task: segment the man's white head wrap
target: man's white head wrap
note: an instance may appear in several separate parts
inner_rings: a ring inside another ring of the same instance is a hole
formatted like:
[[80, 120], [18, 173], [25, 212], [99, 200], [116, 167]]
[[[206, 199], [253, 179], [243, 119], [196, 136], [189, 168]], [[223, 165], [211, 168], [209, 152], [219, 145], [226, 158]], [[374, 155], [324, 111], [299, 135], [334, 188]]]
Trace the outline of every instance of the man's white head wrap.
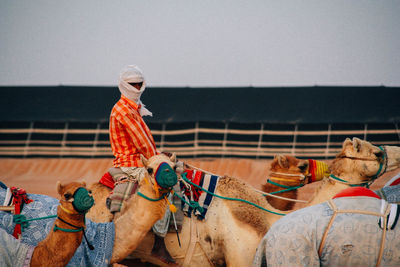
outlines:
[[[139, 111], [141, 116], [152, 116], [152, 114], [149, 110], [145, 108], [145, 105], [141, 102], [140, 97], [144, 91], [146, 86], [144, 77], [142, 71], [138, 67], [133, 65], [129, 65], [121, 71], [118, 86], [120, 91], [122, 95], [135, 102], [137, 104], [142, 106]], [[139, 91], [128, 83], [138, 83], [143, 82], [142, 86]]]

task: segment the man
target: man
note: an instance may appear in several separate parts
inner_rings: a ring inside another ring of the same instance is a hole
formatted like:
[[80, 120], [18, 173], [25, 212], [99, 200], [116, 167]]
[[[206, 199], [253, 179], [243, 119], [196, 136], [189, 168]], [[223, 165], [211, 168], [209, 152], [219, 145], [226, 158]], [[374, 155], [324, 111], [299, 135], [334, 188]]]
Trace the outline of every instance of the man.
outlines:
[[[317, 205], [311, 206], [291, 212], [274, 223], [259, 244], [252, 267], [265, 266], [383, 266], [400, 266], [400, 245], [398, 220], [400, 212], [400, 205], [392, 204], [383, 199], [373, 191], [363, 187], [350, 187], [338, 193], [330, 200]], [[389, 186], [389, 190], [385, 192], [387, 199], [395, 200], [400, 192], [400, 185]]]
[[[138, 181], [144, 175], [145, 170], [140, 158], [141, 154], [147, 158], [149, 158], [159, 153], [156, 148], [154, 140], [150, 130], [142, 118], [144, 116], [152, 116], [152, 113], [141, 102], [140, 98], [145, 89], [145, 80], [142, 71], [136, 66], [130, 65], [121, 71], [118, 87], [121, 93], [121, 98], [114, 106], [111, 112], [109, 129], [111, 146], [115, 158], [113, 162], [113, 168], [109, 171], [113, 176], [115, 183], [115, 188], [110, 196], [108, 205], [112, 213], [120, 211], [123, 206], [123, 200], [127, 199], [133, 193]], [[155, 240], [152, 255], [169, 264], [175, 265], [176, 263], [167, 250], [164, 242], [164, 238], [167, 232], [169, 220], [164, 219], [157, 222], [153, 228], [155, 235]]]

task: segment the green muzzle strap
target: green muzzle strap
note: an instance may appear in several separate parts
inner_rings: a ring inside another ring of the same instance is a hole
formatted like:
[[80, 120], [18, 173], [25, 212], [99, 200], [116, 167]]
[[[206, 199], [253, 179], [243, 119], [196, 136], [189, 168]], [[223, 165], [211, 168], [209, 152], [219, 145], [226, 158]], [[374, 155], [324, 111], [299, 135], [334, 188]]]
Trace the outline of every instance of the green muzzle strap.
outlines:
[[91, 196], [86, 188], [80, 187], [74, 194], [73, 199], [74, 197], [73, 205], [77, 212], [78, 211], [80, 213], [85, 213], [93, 206], [94, 202], [94, 200], [92, 196]]
[[178, 178], [176, 174], [169, 164], [165, 162], [162, 162], [158, 167], [156, 171], [155, 176], [156, 181], [159, 186], [165, 189], [169, 189], [173, 187], [177, 182]]

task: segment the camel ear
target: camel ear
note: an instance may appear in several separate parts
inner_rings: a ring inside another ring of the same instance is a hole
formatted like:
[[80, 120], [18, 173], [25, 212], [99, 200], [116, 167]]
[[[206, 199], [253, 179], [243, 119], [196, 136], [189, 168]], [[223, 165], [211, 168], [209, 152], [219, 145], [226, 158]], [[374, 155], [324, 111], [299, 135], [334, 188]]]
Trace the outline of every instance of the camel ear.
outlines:
[[83, 181], [81, 182], [83, 187], [86, 187], [86, 181], [85, 180], [81, 180]]
[[283, 168], [287, 168], [289, 167], [289, 163], [287, 159], [284, 155], [278, 155], [277, 157], [279, 165]]
[[141, 159], [141, 160], [144, 166], [147, 167], [148, 163], [148, 159], [144, 156], [142, 154], [140, 155]]
[[56, 186], [58, 194], [60, 194], [61, 196], [62, 192], [62, 191], [64, 187], [61, 183], [62, 182], [58, 181], [57, 182]]
[[175, 164], [176, 160], [176, 154], [174, 153], [173, 152], [170, 158], [171, 162], [174, 162]]
[[347, 147], [348, 145], [352, 145], [352, 142], [350, 138], [346, 138], [344, 142], [343, 143], [342, 147], [343, 149]]
[[361, 140], [359, 138], [355, 137], [353, 139], [353, 146], [355, 150], [355, 151], [360, 152], [361, 146]]

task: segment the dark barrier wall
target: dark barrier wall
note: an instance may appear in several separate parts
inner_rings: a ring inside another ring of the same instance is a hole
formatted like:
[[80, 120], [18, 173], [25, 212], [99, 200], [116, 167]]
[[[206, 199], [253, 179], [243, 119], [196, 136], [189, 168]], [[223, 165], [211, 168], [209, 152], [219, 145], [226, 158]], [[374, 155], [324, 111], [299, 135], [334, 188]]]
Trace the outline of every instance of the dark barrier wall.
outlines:
[[[184, 122], [195, 121], [256, 123], [254, 122], [287, 123], [352, 123], [387, 122], [394, 123], [400, 121], [400, 87], [279, 87], [259, 88], [247, 87], [225, 88], [147, 88], [142, 97], [142, 101], [150, 111], [154, 114], [153, 118], [146, 117], [146, 121], [155, 123], [166, 122]], [[0, 121], [107, 121], [112, 107], [119, 98], [119, 92], [117, 87], [55, 86], [57, 87], [0, 87]]]

